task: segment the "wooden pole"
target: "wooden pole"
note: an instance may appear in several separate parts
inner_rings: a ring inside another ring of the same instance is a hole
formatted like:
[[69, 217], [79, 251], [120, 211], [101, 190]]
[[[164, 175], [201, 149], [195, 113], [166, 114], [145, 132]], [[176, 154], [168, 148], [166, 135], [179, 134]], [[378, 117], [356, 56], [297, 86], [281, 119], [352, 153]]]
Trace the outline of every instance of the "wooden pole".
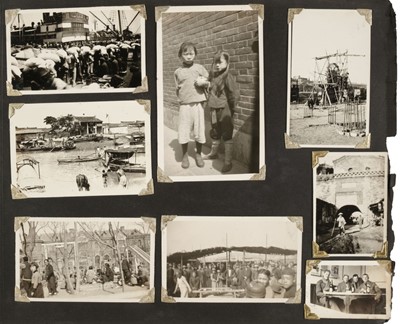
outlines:
[[71, 294], [74, 294], [74, 292], [72, 284], [70, 278], [70, 274], [68, 266], [68, 257], [67, 238], [67, 233], [66, 226], [67, 225], [63, 224], [64, 234], [64, 248], [63, 255], [64, 269], [64, 273], [67, 286], [67, 287]]
[[335, 218], [333, 229], [332, 227], [331, 238], [333, 235], [336, 223], [336, 219]]
[[74, 252], [75, 260], [76, 274], [77, 274], [76, 281], [76, 291], [80, 291], [80, 277], [79, 258], [79, 246], [77, 230], [77, 223], [75, 222], [74, 221], [75, 240], [74, 248], [75, 248]]

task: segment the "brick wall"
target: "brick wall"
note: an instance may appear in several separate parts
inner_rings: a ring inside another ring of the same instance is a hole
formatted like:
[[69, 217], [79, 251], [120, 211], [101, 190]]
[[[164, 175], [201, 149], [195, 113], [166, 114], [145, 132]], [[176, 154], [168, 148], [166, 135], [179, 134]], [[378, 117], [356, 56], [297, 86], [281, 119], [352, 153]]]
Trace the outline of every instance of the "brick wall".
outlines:
[[[241, 11], [184, 13], [163, 13], [162, 18], [163, 67], [164, 117], [165, 126], [177, 130], [178, 104], [175, 89], [174, 72], [181, 64], [178, 54], [181, 43], [185, 41], [195, 42], [198, 52], [196, 62], [203, 65], [209, 72], [214, 54], [219, 50], [227, 51], [230, 55], [230, 71], [235, 77], [240, 93], [240, 97], [234, 117], [235, 132], [234, 136], [235, 154], [236, 159], [248, 165], [250, 172], [258, 172], [259, 149], [258, 144], [259, 130], [258, 126], [259, 116], [259, 99], [258, 82], [259, 74], [258, 43], [258, 10]], [[210, 143], [209, 131], [210, 127], [209, 113], [206, 109], [207, 143]]]

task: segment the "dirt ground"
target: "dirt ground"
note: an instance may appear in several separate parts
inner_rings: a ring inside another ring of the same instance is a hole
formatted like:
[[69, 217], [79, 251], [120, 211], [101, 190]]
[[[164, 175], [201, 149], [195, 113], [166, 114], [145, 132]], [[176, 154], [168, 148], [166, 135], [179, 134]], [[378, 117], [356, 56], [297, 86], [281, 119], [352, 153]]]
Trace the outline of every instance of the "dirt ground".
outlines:
[[305, 111], [311, 114], [311, 111], [304, 105], [291, 105], [290, 110], [290, 136], [292, 141], [301, 145], [347, 145], [354, 146], [358, 143], [362, 142], [365, 138], [361, 137], [354, 137], [339, 134], [342, 128], [341, 126], [335, 125], [330, 125], [328, 122], [328, 110], [326, 109], [319, 110], [314, 108], [312, 117], [304, 117]]
[[383, 227], [371, 225], [359, 231], [358, 226], [354, 226], [346, 228], [346, 234], [340, 236], [337, 230], [334, 233], [334, 238], [329, 239], [330, 234], [324, 237], [324, 242], [320, 244], [320, 250], [325, 251], [329, 254], [372, 254], [382, 249], [383, 239]]

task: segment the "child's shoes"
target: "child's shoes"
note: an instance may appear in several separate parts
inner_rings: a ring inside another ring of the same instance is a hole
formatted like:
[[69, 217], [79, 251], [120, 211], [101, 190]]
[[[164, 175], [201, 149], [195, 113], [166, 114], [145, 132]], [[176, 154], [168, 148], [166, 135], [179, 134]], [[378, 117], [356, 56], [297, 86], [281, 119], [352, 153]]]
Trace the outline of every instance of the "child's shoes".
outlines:
[[[181, 167], [185, 169], [189, 168], [190, 164], [189, 162], [188, 153], [187, 153], [185, 154], [184, 154], [181, 165]], [[196, 158], [196, 162], [197, 164], [197, 160]]]
[[203, 165], [205, 165], [201, 155], [200, 153], [196, 153], [195, 159], [196, 163], [197, 166], [201, 168], [205, 166]]

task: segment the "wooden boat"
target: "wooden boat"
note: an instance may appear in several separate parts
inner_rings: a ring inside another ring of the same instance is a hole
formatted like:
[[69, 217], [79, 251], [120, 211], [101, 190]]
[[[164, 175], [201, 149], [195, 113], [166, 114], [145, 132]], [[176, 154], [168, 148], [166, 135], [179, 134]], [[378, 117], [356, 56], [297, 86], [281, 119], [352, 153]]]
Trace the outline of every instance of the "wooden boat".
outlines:
[[109, 149], [105, 150], [105, 158], [104, 165], [112, 171], [116, 171], [120, 168], [126, 172], [146, 173], [146, 167], [144, 164], [134, 163], [130, 162], [129, 160], [133, 155], [138, 153], [138, 149], [130, 147], [131, 148], [113, 149]]
[[142, 164], [132, 163], [121, 163], [111, 162], [113, 163], [109, 163], [107, 167], [109, 167], [111, 171], [116, 171], [119, 169], [121, 169], [126, 172], [135, 173], [145, 173], [146, 171], [146, 166]]
[[89, 135], [78, 136], [74, 136], [70, 138], [75, 142], [89, 142], [91, 141], [98, 142], [102, 140], [103, 140], [103, 136], [100, 134], [87, 134]]
[[55, 152], [65, 150], [72, 150], [76, 148], [76, 146], [72, 140], [55, 140], [53, 139], [49, 141], [38, 141], [36, 140], [26, 141], [19, 144], [16, 150], [18, 152]]
[[100, 159], [100, 157], [95, 155], [90, 155], [92, 156], [83, 156], [85, 157], [78, 156], [70, 158], [61, 158], [57, 159], [58, 163], [78, 163], [87, 162], [96, 161]]

